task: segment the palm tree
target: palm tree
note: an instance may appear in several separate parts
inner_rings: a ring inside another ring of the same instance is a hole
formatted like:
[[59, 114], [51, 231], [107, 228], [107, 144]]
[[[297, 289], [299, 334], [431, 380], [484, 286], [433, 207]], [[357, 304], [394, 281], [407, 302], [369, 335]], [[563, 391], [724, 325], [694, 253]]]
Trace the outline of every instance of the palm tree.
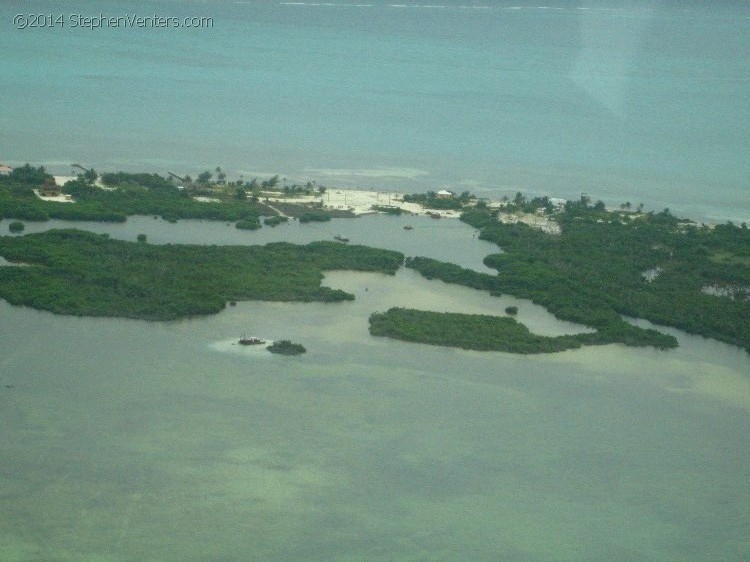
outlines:
[[198, 175], [197, 180], [198, 183], [203, 184], [209, 184], [212, 177], [212, 173], [207, 170]]
[[218, 167], [215, 170], [215, 171], [217, 175], [217, 179], [218, 183], [223, 184], [225, 181], [226, 175], [221, 168], [221, 167], [216, 166]]

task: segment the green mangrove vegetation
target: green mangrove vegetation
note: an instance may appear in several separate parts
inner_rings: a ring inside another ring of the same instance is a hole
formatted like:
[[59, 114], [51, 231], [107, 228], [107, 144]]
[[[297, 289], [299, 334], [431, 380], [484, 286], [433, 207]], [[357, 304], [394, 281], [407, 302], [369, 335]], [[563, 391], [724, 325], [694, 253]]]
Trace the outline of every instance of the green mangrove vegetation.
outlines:
[[370, 209], [374, 211], [392, 215], [401, 215], [408, 212], [401, 208], [397, 206], [381, 205], [373, 205]]
[[332, 216], [331, 214], [325, 211], [319, 210], [313, 210], [302, 213], [298, 218], [300, 223], [319, 222], [326, 222], [331, 220]]
[[262, 246], [226, 246], [162, 245], [114, 240], [106, 236], [74, 230], [52, 230], [43, 233], [0, 237], [0, 255], [10, 262], [23, 262], [30, 267], [0, 267], [0, 297], [12, 304], [28, 306], [61, 314], [136, 318], [150, 320], [168, 320], [219, 312], [229, 300], [319, 301], [332, 302], [354, 299], [353, 295], [320, 285], [325, 270], [355, 270], [394, 274], [402, 263], [403, 255], [397, 252], [331, 242], [316, 242], [303, 246], [286, 243], [275, 243]]
[[461, 210], [470, 203], [475, 201], [476, 198], [467, 191], [458, 196], [440, 197], [439, 194], [433, 191], [429, 191], [425, 193], [409, 194], [404, 194], [403, 201], [409, 203], [416, 203], [426, 208], [444, 210]]
[[254, 217], [253, 220], [244, 220], [238, 221], [235, 225], [236, 229], [247, 230], [256, 230], [262, 227], [257, 217]]
[[[63, 187], [63, 192], [71, 195], [77, 202], [67, 207], [77, 207], [97, 209], [126, 216], [135, 215], [158, 215], [166, 220], [187, 219], [201, 219], [231, 221], [257, 221], [259, 214], [275, 214], [273, 211], [251, 202], [241, 202], [232, 198], [219, 199], [214, 192], [211, 198], [218, 201], [199, 201], [186, 189], [182, 189], [156, 174], [127, 174], [120, 172], [117, 176], [118, 180], [110, 189], [103, 189], [80, 179], [66, 183]], [[102, 178], [106, 186], [107, 175]]]
[[[405, 200], [440, 209], [461, 209], [461, 220], [479, 230], [479, 238], [495, 243], [502, 252], [486, 256], [484, 263], [498, 273], [482, 273], [424, 257], [407, 258], [406, 265], [425, 276], [499, 295], [509, 294], [541, 305], [558, 318], [593, 328], [595, 332], [550, 338], [533, 335], [513, 318], [431, 313], [398, 308], [370, 317], [372, 334], [441, 345], [535, 353], [611, 343], [667, 349], [678, 345], [673, 336], [632, 324], [632, 317], [750, 349], [750, 232], [746, 226], [729, 223], [711, 228], [674, 217], [668, 210], [645, 213], [626, 202], [617, 210], [607, 210], [603, 202], [551, 200], [545, 196], [528, 200], [520, 193], [494, 207], [466, 192], [460, 195], [429, 193], [403, 196]], [[165, 320], [218, 312], [229, 300], [343, 301], [354, 296], [320, 286], [323, 270], [342, 269], [394, 273], [403, 262], [403, 254], [384, 250], [326, 242], [299, 246], [283, 243], [249, 247], [153, 246], [140, 234], [137, 242], [123, 242], [70, 229], [38, 234], [0, 237], [0, 257], [31, 265], [23, 268], [0, 267], [0, 297], [11, 303], [67, 314]], [[184, 217], [236, 222], [236, 228], [257, 229], [262, 223], [274, 226], [294, 216], [303, 222], [327, 221], [337, 216], [354, 216], [349, 210], [324, 210], [321, 202], [304, 205], [282, 200], [296, 192], [313, 193], [314, 185], [287, 187], [281, 178], [228, 182], [220, 168], [193, 179], [121, 172], [101, 175], [89, 169], [61, 189], [75, 203], [46, 202], [36, 194], [60, 192], [46, 169], [25, 165], [0, 178], [0, 218], [10, 218], [9, 230], [18, 235], [25, 221], [43, 221], [52, 218], [72, 220], [125, 221], [128, 215], [154, 215], [173, 222]], [[557, 226], [546, 231], [518, 221], [524, 216]], [[270, 190], [283, 198], [272, 206], [259, 202]], [[508, 306], [505, 313], [514, 317], [518, 309]], [[382, 212], [395, 212], [396, 207], [378, 207]]]
[[265, 217], [262, 223], [267, 226], [274, 227], [284, 222], [288, 222], [288, 217], [284, 216], [276, 215], [277, 216]]
[[531, 334], [527, 327], [512, 318], [487, 315], [475, 315], [456, 313], [445, 313], [399, 308], [392, 308], [383, 313], [376, 313], [370, 316], [370, 334], [378, 336], [385, 336], [406, 341], [482, 351], [500, 351], [524, 354], [557, 352], [580, 347], [585, 343], [595, 343], [587, 341], [589, 334], [567, 336], [548, 337]]
[[[743, 347], [750, 353], [750, 232], [745, 224], [737, 226], [730, 223], [712, 228], [674, 217], [667, 209], [659, 213], [630, 212], [628, 203], [621, 205], [622, 212], [608, 211], [600, 200], [593, 204], [586, 197], [567, 203], [557, 212], [546, 197], [529, 200], [519, 194], [501, 208], [507, 211], [553, 215], [562, 232], [554, 235], [520, 222], [509, 224], [498, 221], [499, 210], [477, 205], [463, 208], [462, 220], [480, 230], [480, 238], [496, 243], [503, 252], [485, 257], [484, 264], [498, 271], [494, 276], [424, 257], [408, 258], [405, 264], [425, 276], [482, 290], [496, 296], [508, 294], [542, 305], [558, 318], [597, 329], [595, 333], [566, 336], [554, 344], [543, 339], [525, 338], [525, 350], [551, 351], [562, 342], [566, 346], [617, 343], [633, 346], [652, 346], [663, 349], [678, 346], [675, 338], [654, 329], [642, 329], [627, 321], [627, 317], [640, 318]], [[467, 317], [452, 315], [437, 317], [418, 311], [390, 311], [383, 317], [375, 316], [378, 334], [435, 344], [435, 335], [424, 330], [430, 322], [438, 323], [449, 336], [438, 337], [442, 344], [473, 348], [466, 338], [447, 328], [447, 324], [471, 322]], [[476, 322], [487, 330], [483, 337], [468, 329], [464, 332], [478, 341], [491, 340], [499, 329], [497, 320]], [[505, 311], [511, 315], [518, 311], [511, 307]]]
[[439, 279], [445, 282], [458, 284], [487, 291], [494, 296], [500, 296], [504, 293], [531, 300], [544, 306], [559, 319], [578, 323], [596, 329], [597, 338], [587, 337], [579, 340], [585, 344], [621, 343], [631, 346], [651, 346], [662, 349], [677, 347], [676, 339], [657, 330], [640, 328], [627, 322], [611, 308], [601, 306], [597, 309], [597, 302], [592, 304], [585, 299], [585, 295], [572, 291], [566, 292], [566, 286], [562, 285], [556, 300], [544, 291], [523, 293], [504, 277], [503, 271], [497, 275], [481, 273], [452, 264], [428, 258], [419, 257], [406, 259], [406, 267], [414, 269], [428, 279]]
[[378, 336], [385, 336], [406, 341], [484, 351], [500, 351], [525, 354], [548, 353], [578, 348], [584, 345], [600, 345], [619, 343], [635, 347], [652, 346], [661, 349], [675, 348], [678, 344], [674, 338], [652, 329], [642, 329], [624, 322], [597, 331], [551, 337], [532, 334], [527, 327], [511, 317], [473, 314], [446, 313], [400, 308], [393, 308], [383, 313], [374, 313], [370, 318], [370, 334]]
[[[54, 179], [42, 168], [34, 168], [28, 165], [14, 169], [8, 177], [0, 177], [0, 218], [6, 218], [31, 221], [45, 221], [51, 219], [79, 221], [125, 222], [128, 215], [155, 215], [173, 222], [179, 219], [199, 219], [258, 222], [258, 215], [272, 216], [278, 213], [260, 203], [240, 201], [213, 191], [206, 193], [218, 201], [200, 201], [195, 199], [196, 193], [174, 183], [156, 174], [130, 174], [122, 172], [103, 175], [101, 179], [104, 188], [94, 184], [98, 177], [92, 170], [65, 184], [61, 189], [54, 187]], [[75, 203], [64, 203], [42, 200], [33, 192], [46, 187], [71, 196]]]
[[499, 272], [496, 276], [483, 277], [475, 272], [461, 271], [454, 266], [413, 260], [410, 265], [428, 276], [529, 299], [545, 307], [557, 317], [596, 328], [603, 335], [627, 334], [633, 330], [623, 327], [622, 316], [640, 318], [750, 349], [750, 300], [747, 295], [750, 284], [750, 232], [745, 225], [699, 226], [671, 215], [668, 210], [645, 214], [612, 212], [583, 200], [568, 203], [556, 219], [562, 230], [559, 235], [548, 234], [522, 223], [504, 224], [494, 219], [489, 212], [475, 211], [463, 214], [462, 219], [481, 230], [480, 238], [496, 243], [504, 252], [485, 257], [485, 264]]
[[297, 355], [307, 352], [303, 345], [286, 340], [281, 340], [275, 342], [266, 348], [271, 353], [286, 355]]

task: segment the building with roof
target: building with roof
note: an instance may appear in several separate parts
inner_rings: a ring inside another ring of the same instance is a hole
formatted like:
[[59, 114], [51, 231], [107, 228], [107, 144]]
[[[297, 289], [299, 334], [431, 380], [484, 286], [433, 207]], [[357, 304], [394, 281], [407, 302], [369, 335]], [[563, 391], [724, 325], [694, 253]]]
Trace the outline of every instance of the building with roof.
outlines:
[[61, 187], [53, 180], [49, 180], [44, 182], [40, 189], [41, 195], [44, 197], [59, 197], [61, 194]]

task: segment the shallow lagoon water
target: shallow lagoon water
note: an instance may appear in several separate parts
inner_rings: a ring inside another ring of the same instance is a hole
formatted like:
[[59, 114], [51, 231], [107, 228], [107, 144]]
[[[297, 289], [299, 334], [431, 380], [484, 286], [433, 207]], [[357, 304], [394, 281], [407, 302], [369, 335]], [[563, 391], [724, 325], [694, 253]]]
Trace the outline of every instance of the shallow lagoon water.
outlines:
[[[747, 532], [749, 509], [750, 359], [739, 349], [677, 332], [682, 347], [667, 352], [608, 346], [530, 357], [449, 349], [370, 337], [366, 318], [372, 311], [410, 302], [418, 308], [488, 310], [495, 298], [400, 271], [395, 277], [332, 272], [324, 282], [356, 293], [356, 301], [336, 304], [241, 302], [217, 315], [169, 323], [62, 317], [0, 303], [0, 467], [0, 557], [4, 560], [415, 560], [745, 560], [750, 554]], [[301, 342], [309, 352], [297, 357], [232, 352], [231, 342], [243, 333]], [[572, 330], [520, 300], [520, 311], [536, 331]]]
[[[113, 238], [135, 241], [140, 233], [147, 234], [148, 243], [157, 244], [254, 245], [285, 241], [301, 245], [321, 240], [333, 241], [335, 235], [342, 234], [350, 239], [351, 244], [371, 245], [402, 252], [407, 256], [427, 256], [484, 272], [495, 273], [481, 263], [485, 256], [500, 251], [496, 245], [477, 238], [477, 230], [456, 219], [433, 219], [423, 216], [388, 216], [373, 214], [356, 218], [334, 219], [328, 222], [303, 224], [293, 220], [275, 227], [266, 227], [253, 231], [239, 230], [231, 223], [196, 220], [183, 220], [173, 224], [158, 218], [141, 216], [131, 217], [124, 223], [117, 224], [52, 220], [44, 222], [27, 222], [24, 234], [46, 231], [50, 229], [71, 228], [109, 234]], [[414, 230], [407, 231], [402, 228], [407, 225], [413, 226]]]

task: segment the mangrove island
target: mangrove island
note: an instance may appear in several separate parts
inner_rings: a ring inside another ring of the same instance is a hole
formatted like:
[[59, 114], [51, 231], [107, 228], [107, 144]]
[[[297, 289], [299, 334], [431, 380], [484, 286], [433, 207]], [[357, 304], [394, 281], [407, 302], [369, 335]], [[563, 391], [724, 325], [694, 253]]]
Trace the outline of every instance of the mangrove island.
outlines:
[[[645, 212], [626, 203], [612, 210], [583, 196], [577, 202], [517, 196], [494, 205], [465, 192], [457, 196], [449, 192], [415, 194], [374, 206], [370, 211], [393, 214], [423, 212], [432, 216], [450, 211], [477, 230], [479, 238], [496, 244], [498, 251], [485, 257], [484, 264], [497, 273], [482, 273], [425, 257], [404, 255], [395, 251], [331, 242], [316, 242], [302, 246], [288, 243], [247, 246], [152, 245], [143, 234], [137, 242], [115, 241], [106, 236], [69, 229], [22, 235], [23, 221], [43, 221], [48, 219], [122, 221], [135, 214], [160, 216], [165, 219], [198, 218], [235, 222], [237, 227], [251, 230], [297, 218], [301, 223], [331, 220], [331, 216], [355, 216], [350, 210], [326, 209], [321, 199], [326, 190], [312, 186], [280, 189], [278, 177], [262, 182], [211, 183], [204, 173], [196, 182], [184, 177], [165, 178], [156, 174], [96, 174], [92, 169], [63, 185], [62, 194], [75, 204], [55, 203], [39, 194], [59, 191], [46, 170], [25, 165], [0, 178], [0, 218], [13, 219], [8, 228], [13, 234], [0, 237], [0, 256], [11, 263], [23, 263], [28, 267], [0, 267], [0, 297], [9, 302], [61, 314], [167, 320], [220, 312], [228, 302], [237, 300], [338, 301], [352, 300], [354, 295], [321, 286], [324, 271], [340, 269], [394, 274], [403, 265], [427, 278], [467, 286], [496, 296], [507, 294], [539, 304], [559, 319], [587, 326], [591, 332], [555, 337], [536, 336], [514, 318], [518, 310], [509, 306], [506, 316], [452, 314], [397, 308], [370, 316], [370, 334], [415, 342], [517, 353], [555, 352], [582, 346], [617, 343], [666, 349], [678, 346], [676, 338], [657, 329], [666, 325], [750, 350], [750, 232], [744, 223], [707, 226], [673, 216], [669, 211]], [[638, 327], [631, 319], [648, 319], [656, 328]], [[271, 201], [266, 195], [275, 188], [281, 199]]]

